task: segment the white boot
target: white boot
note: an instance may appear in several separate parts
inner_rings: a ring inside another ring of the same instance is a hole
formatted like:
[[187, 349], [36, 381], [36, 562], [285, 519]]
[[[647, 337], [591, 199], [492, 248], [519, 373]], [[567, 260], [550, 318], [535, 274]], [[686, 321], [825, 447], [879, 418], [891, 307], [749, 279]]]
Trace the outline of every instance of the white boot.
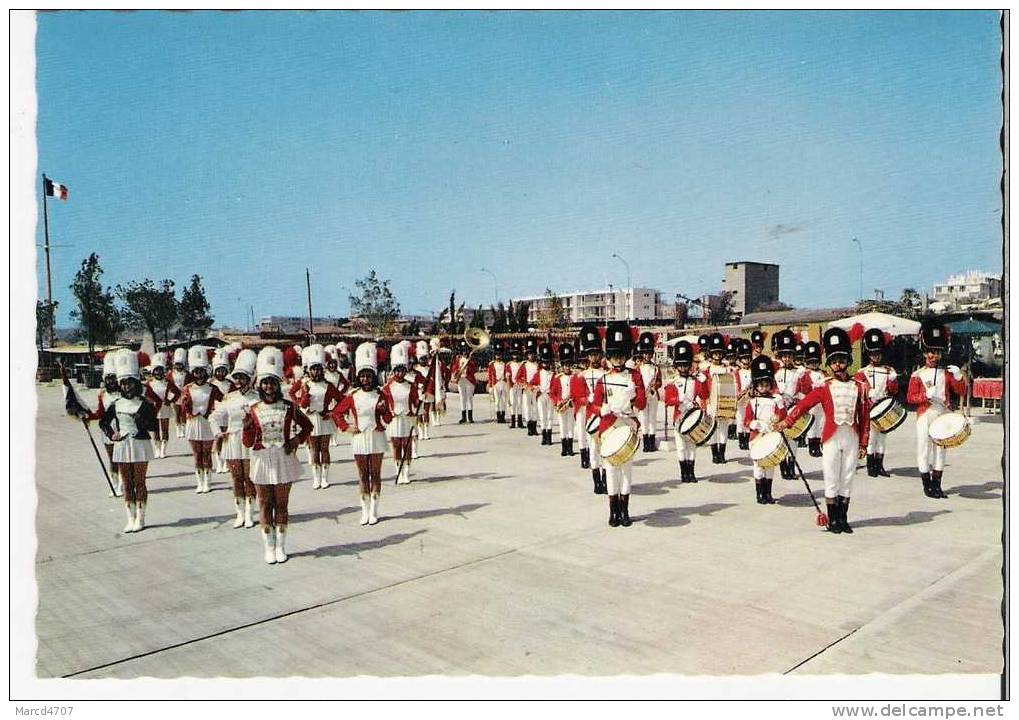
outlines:
[[232, 527], [239, 528], [243, 527], [245, 523], [244, 510], [244, 502], [239, 498], [235, 498], [236, 517]]
[[276, 563], [283, 563], [287, 561], [288, 557], [285, 550], [286, 530], [286, 525], [280, 525], [276, 527], [276, 536], [275, 557]]
[[125, 503], [125, 507], [127, 520], [123, 530], [124, 533], [129, 533], [134, 531], [135, 523], [135, 517], [136, 507], [135, 503]]
[[369, 521], [369, 513], [367, 495], [361, 495], [361, 506], [362, 512], [360, 522], [361, 525], [367, 525]]
[[203, 470], [203, 487], [202, 492], [207, 493], [211, 491], [210, 482], [211, 474], [212, 470], [207, 468]]
[[417, 438], [414, 438], [411, 443], [412, 449], [412, 459], [419, 459], [420, 455], [418, 449], [419, 443]]
[[378, 520], [377, 514], [378, 510], [379, 498], [378, 494], [372, 494], [370, 502], [368, 524], [373, 525], [377, 524]]
[[200, 495], [203, 491], [203, 476], [201, 470], [195, 469], [196, 485], [196, 493]]
[[138, 503], [137, 505], [133, 530], [135, 533], [144, 529], [145, 512], [146, 504], [145, 503]]
[[320, 487], [323, 489], [329, 488], [330, 484], [328, 479], [329, 473], [330, 465], [322, 465], [319, 467], [320, 475]]
[[315, 465], [311, 465], [312, 485], [313, 489], [320, 489], [319, 466]]
[[406, 484], [410, 481], [408, 480], [407, 475], [409, 468], [406, 461], [401, 468], [399, 468], [396, 480], [396, 484]]
[[264, 546], [264, 561], [268, 564], [275, 564], [276, 560], [273, 528], [269, 527], [270, 528], [264, 528], [262, 533]]
[[246, 496], [244, 503], [244, 527], [249, 528], [253, 527], [254, 523], [252, 515], [252, 508], [255, 501], [251, 498]]

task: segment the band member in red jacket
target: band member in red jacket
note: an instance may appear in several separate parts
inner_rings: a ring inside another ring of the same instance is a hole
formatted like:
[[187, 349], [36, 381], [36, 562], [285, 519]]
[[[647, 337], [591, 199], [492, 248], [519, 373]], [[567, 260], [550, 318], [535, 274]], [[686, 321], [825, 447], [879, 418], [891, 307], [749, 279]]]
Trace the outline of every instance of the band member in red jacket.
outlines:
[[[599, 381], [595, 388], [592, 408], [600, 417], [598, 432], [600, 438], [618, 422], [629, 423], [636, 429], [639, 425], [638, 414], [646, 405], [646, 400], [643, 383], [638, 370], [624, 367], [631, 354], [632, 335], [627, 323], [616, 321], [608, 323], [605, 342], [606, 354], [612, 367]], [[632, 524], [628, 512], [628, 506], [632, 480], [633, 457], [623, 463], [607, 466], [607, 487], [610, 509], [609, 525], [615, 527], [621, 525], [627, 527]]]
[[400, 343], [392, 347], [390, 358], [392, 374], [382, 390], [392, 418], [388, 425], [386, 432], [392, 446], [394, 462], [397, 466], [397, 484], [405, 484], [410, 482], [410, 471], [412, 459], [412, 434], [418, 416], [420, 404], [417, 385], [406, 378], [406, 372], [409, 362], [409, 344]]
[[574, 404], [577, 409], [576, 421], [580, 429], [580, 446], [581, 468], [591, 469], [594, 488], [594, 494], [607, 494], [606, 472], [598, 450], [596, 426], [593, 430], [587, 421], [597, 413], [593, 405], [595, 390], [605, 372], [602, 342], [598, 327], [592, 324], [586, 324], [581, 328], [578, 340], [579, 355], [586, 360], [586, 365], [579, 373], [583, 386], [577, 385], [574, 396]]
[[655, 342], [654, 335], [650, 332], [642, 332], [638, 338], [636, 351], [637, 355], [636, 366], [640, 373], [645, 390], [647, 404], [640, 414], [640, 420], [643, 433], [642, 448], [643, 452], [653, 452], [657, 451], [656, 427], [657, 423], [658, 403], [663, 383], [661, 371], [654, 361]]
[[787, 428], [802, 415], [818, 404], [822, 406], [824, 413], [824, 424], [821, 435], [823, 456], [822, 465], [829, 521], [828, 530], [834, 533], [853, 533], [847, 517], [852, 491], [852, 483], [858, 459], [865, 457], [870, 427], [869, 408], [866, 385], [849, 376], [848, 369], [852, 353], [852, 344], [848, 334], [840, 328], [831, 328], [825, 332], [822, 339], [825, 353], [832, 375], [821, 387], [815, 389], [793, 407], [779, 429]]
[[[774, 381], [774, 365], [771, 359], [764, 355], [760, 355], [751, 361], [751, 377], [752, 389], [744, 410], [743, 424], [750, 432], [750, 439], [755, 439], [762, 433], [771, 432], [776, 424], [786, 417], [786, 409], [781, 394], [777, 392]], [[774, 469], [764, 470], [758, 463], [753, 462], [753, 475], [755, 482], [757, 504], [775, 504], [772, 493]]]
[[716, 383], [719, 385], [714, 394], [717, 399], [717, 407], [708, 407], [717, 422], [711, 445], [713, 464], [724, 464], [729, 425], [734, 421], [738, 392], [733, 370], [723, 363], [726, 346], [724, 335], [716, 332], [708, 336], [707, 347], [709, 362], [707, 366], [702, 372], [708, 387], [709, 398], [712, 394], [712, 385]]
[[217, 387], [209, 382], [209, 359], [205, 348], [201, 346], [193, 346], [187, 351], [192, 380], [183, 388], [180, 403], [186, 419], [185, 436], [191, 446], [196, 476], [196, 493], [210, 493], [210, 478], [212, 471], [212, 449], [216, 434], [209, 420], [217, 403], [223, 399], [223, 395]]
[[947, 498], [941, 486], [946, 454], [946, 449], [934, 443], [929, 434], [931, 423], [952, 407], [954, 400], [965, 395], [966, 384], [960, 368], [952, 365], [945, 369], [939, 367], [942, 353], [948, 350], [947, 331], [941, 324], [928, 322], [921, 326], [920, 337], [924, 355], [925, 365], [914, 372], [910, 379], [907, 391], [907, 403], [916, 406], [916, 422], [917, 462], [926, 496], [934, 498]]
[[556, 415], [561, 439], [561, 456], [575, 455], [573, 447], [575, 431], [576, 409], [574, 405], [574, 395], [582, 392], [583, 381], [574, 370], [576, 357], [573, 343], [563, 342], [558, 347], [559, 370], [553, 376], [550, 384], [549, 401]]
[[535, 338], [527, 337], [524, 342], [525, 361], [521, 364], [514, 381], [521, 387], [521, 400], [523, 417], [526, 427], [528, 436], [537, 436], [537, 397], [540, 381], [539, 373], [541, 368], [537, 360], [537, 342]]
[[[826, 382], [828, 376], [820, 367], [822, 359], [822, 347], [815, 341], [804, 342], [804, 366], [801, 370], [797, 388], [797, 395], [802, 398]], [[822, 452], [820, 435], [823, 422], [823, 414], [820, 407], [816, 406], [810, 411], [814, 418], [813, 424], [805, 434], [807, 439], [808, 453], [811, 457], [822, 457]]]
[[[804, 370], [795, 365], [795, 349], [797, 341], [795, 333], [788, 329], [784, 329], [775, 333], [772, 338], [774, 350], [779, 360], [775, 370], [775, 383], [778, 391], [781, 395], [786, 408], [791, 409], [803, 397], [799, 391], [799, 382]], [[786, 479], [796, 479], [795, 462], [797, 451], [797, 443], [789, 443], [790, 456], [780, 464], [781, 478]]]
[[509, 358], [504, 341], [495, 339], [492, 343], [493, 359], [487, 364], [487, 390], [493, 401], [496, 415], [496, 422], [501, 425], [506, 423], [506, 416], [509, 384], [506, 379], [506, 369]]
[[251, 450], [250, 478], [255, 487], [260, 510], [260, 522], [263, 539], [264, 561], [268, 564], [287, 562], [286, 543], [289, 516], [289, 496], [292, 485], [301, 475], [301, 467], [296, 455], [297, 448], [306, 440], [312, 429], [311, 421], [293, 403], [284, 399], [281, 385], [284, 375], [283, 353], [277, 348], [269, 346], [260, 350], [256, 361], [259, 401], [250, 407], [242, 422], [242, 444]]
[[460, 399], [461, 413], [459, 424], [474, 423], [473, 414], [473, 399], [475, 392], [477, 367], [469, 346], [464, 340], [460, 340], [458, 346], [458, 354], [452, 365], [451, 376], [457, 386]]
[[162, 352], [157, 352], [153, 354], [151, 365], [151, 375], [145, 383], [147, 388], [160, 402], [157, 415], [158, 427], [154, 437], [154, 458], [165, 458], [169, 431], [169, 423], [172, 413], [172, 406], [178, 398], [181, 392], [166, 374], [166, 354]]
[[[168, 374], [169, 380], [181, 391], [192, 379], [187, 367], [187, 350], [183, 348], [176, 348], [173, 353], [173, 367]], [[177, 438], [184, 439], [185, 435], [186, 418], [180, 402], [180, 396], [178, 392], [178, 399], [173, 405], [173, 411]]]
[[324, 489], [330, 487], [329, 476], [331, 464], [330, 443], [336, 432], [336, 427], [331, 417], [332, 409], [342, 401], [343, 397], [338, 388], [325, 378], [325, 353], [322, 345], [314, 344], [302, 349], [302, 362], [307, 372], [299, 382], [295, 393], [298, 405], [312, 423], [312, 429], [307, 441], [312, 478], [312, 489]]
[[682, 483], [694, 483], [698, 481], [695, 475], [696, 444], [687, 436], [679, 432], [684, 415], [696, 408], [706, 411], [707, 397], [707, 385], [701, 381], [701, 374], [691, 375], [694, 357], [693, 345], [686, 341], [678, 341], [673, 350], [673, 361], [677, 376], [664, 387], [664, 403], [667, 411], [672, 407], [672, 424], [676, 430], [676, 447]]
[[[854, 377], [867, 384], [869, 401], [872, 407], [884, 398], [898, 395], [898, 381], [895, 369], [882, 363], [885, 344], [885, 335], [880, 329], [874, 328], [866, 331], [863, 337], [863, 346], [870, 363], [859, 370]], [[891, 477], [883, 465], [886, 443], [886, 433], [871, 432], [867, 450], [868, 454], [867, 459], [868, 475], [872, 477]]]

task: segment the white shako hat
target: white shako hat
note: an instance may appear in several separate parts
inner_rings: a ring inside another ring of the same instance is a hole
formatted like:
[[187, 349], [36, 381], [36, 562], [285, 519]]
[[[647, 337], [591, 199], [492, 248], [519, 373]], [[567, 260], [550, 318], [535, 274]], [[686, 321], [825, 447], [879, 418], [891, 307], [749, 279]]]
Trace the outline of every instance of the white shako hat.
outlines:
[[409, 343], [400, 342], [392, 347], [390, 353], [390, 367], [394, 368], [401, 365], [405, 367], [409, 364]]
[[344, 341], [339, 341], [336, 346], [336, 350], [339, 354], [344, 355], [349, 355], [349, 345]]
[[416, 343], [416, 357], [423, 360], [428, 353], [429, 349], [429, 345], [425, 340], [421, 340]]
[[430, 339], [429, 343], [431, 351], [438, 351], [441, 346], [441, 342], [439, 338], [435, 337]]
[[215, 349], [212, 362], [212, 369], [215, 370], [220, 367], [223, 367], [229, 369], [229, 360], [227, 352], [228, 348], [224, 347]]
[[173, 355], [173, 363], [176, 364], [180, 363], [186, 366], [187, 362], [187, 350], [182, 347], [175, 349]]
[[123, 349], [113, 353], [113, 361], [115, 369], [115, 373], [118, 381], [127, 378], [139, 378], [139, 362], [137, 352], [127, 349]]
[[335, 360], [337, 354], [336, 345], [330, 344], [324, 347], [325, 360], [327, 362], [331, 360]]
[[189, 348], [187, 356], [188, 364], [191, 369], [202, 368], [208, 369], [209, 363], [205, 347], [200, 345]]
[[111, 375], [116, 375], [115, 355], [120, 351], [118, 350], [109, 350], [104, 354], [103, 361], [103, 376], [104, 378]]
[[301, 352], [301, 357], [302, 363], [305, 368], [309, 368], [314, 365], [325, 365], [325, 352], [323, 346], [316, 344], [303, 349]]
[[266, 346], [260, 350], [257, 357], [256, 364], [256, 372], [257, 380], [259, 381], [266, 377], [274, 377], [278, 380], [282, 380], [284, 371], [284, 365], [283, 354], [280, 349], [270, 346]]
[[241, 373], [246, 374], [249, 378], [253, 378], [255, 374], [257, 360], [255, 352], [250, 349], [243, 349], [238, 353], [231, 376]]
[[377, 345], [373, 342], [363, 342], [355, 349], [355, 372], [359, 374], [362, 369], [370, 369], [377, 373], [378, 367]]
[[157, 368], [161, 368], [166, 369], [166, 352], [155, 352], [151, 357], [149, 368], [153, 370]]
[[294, 351], [296, 351], [299, 356], [302, 352], [303, 347], [299, 344], [294, 344], [292, 347]]

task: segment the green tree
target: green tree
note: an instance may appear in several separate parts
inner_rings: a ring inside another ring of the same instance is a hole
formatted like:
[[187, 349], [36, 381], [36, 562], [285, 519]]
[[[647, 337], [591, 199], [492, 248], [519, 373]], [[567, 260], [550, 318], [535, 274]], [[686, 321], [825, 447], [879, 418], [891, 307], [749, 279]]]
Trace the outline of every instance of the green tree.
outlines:
[[495, 306], [490, 306], [493, 317], [493, 321], [490, 329], [492, 333], [505, 333], [509, 330], [508, 315], [505, 305], [501, 301]]
[[720, 296], [720, 301], [716, 306], [708, 311], [708, 318], [710, 323], [714, 325], [725, 325], [731, 322], [733, 315], [733, 310], [732, 293], [727, 291], [723, 291]]
[[396, 334], [396, 322], [400, 312], [400, 306], [390, 287], [390, 280], [381, 280], [373, 268], [366, 277], [355, 282], [355, 287], [358, 294], [348, 296], [352, 315], [356, 317], [365, 330], [374, 337]]
[[921, 316], [922, 312], [922, 299], [919, 292], [912, 288], [904, 288], [898, 304], [898, 314], [902, 317], [915, 320]]
[[113, 291], [108, 287], [104, 289], [102, 282], [103, 271], [97, 254], [92, 253], [83, 262], [70, 287], [77, 303], [77, 307], [71, 311], [71, 317], [79, 322], [88, 346], [90, 355], [94, 355], [96, 345], [109, 345], [115, 342], [123, 326], [120, 312], [116, 306]]
[[37, 344], [41, 352], [46, 341], [52, 337], [55, 323], [55, 313], [59, 303], [55, 301], [51, 302], [42, 300], [37, 300], [36, 311], [36, 334]]
[[473, 315], [469, 326], [473, 328], [478, 328], [485, 329], [485, 321], [483, 308], [480, 304]]
[[520, 302], [512, 307], [512, 314], [514, 318], [514, 322], [518, 332], [528, 332], [529, 328], [529, 319], [530, 303], [526, 302]]
[[197, 338], [206, 336], [214, 323], [214, 318], [210, 313], [210, 306], [203, 287], [200, 275], [194, 274], [191, 278], [189, 286], [183, 291], [179, 306], [179, 322], [181, 330], [189, 342]]
[[565, 309], [559, 296], [550, 289], [546, 287], [545, 294], [545, 299], [537, 311], [536, 322], [538, 328], [542, 333], [546, 334], [556, 329], [565, 328], [568, 324], [567, 317]]
[[164, 342], [169, 343], [169, 331], [177, 323], [180, 313], [180, 304], [175, 297], [174, 281], [165, 278], [157, 284], [148, 278], [140, 282], [134, 281], [126, 285], [117, 285], [117, 294], [125, 304], [124, 315], [125, 324], [131, 328], [148, 330], [154, 340], [159, 337], [159, 332], [162, 331]]

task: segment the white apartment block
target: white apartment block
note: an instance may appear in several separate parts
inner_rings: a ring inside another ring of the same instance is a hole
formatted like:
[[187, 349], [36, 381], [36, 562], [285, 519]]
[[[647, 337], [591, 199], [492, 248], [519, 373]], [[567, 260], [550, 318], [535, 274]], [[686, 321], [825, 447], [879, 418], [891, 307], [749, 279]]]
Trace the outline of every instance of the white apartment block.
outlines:
[[[653, 288], [639, 288], [621, 289], [610, 286], [604, 289], [581, 291], [557, 294], [566, 312], [569, 323], [578, 324], [589, 322], [600, 323], [617, 320], [627, 320], [644, 321], [670, 319], [674, 318], [674, 305], [670, 303], [663, 303], [660, 291]], [[515, 298], [512, 301], [515, 305], [522, 302], [530, 303], [529, 322], [537, 323], [538, 313], [548, 304], [548, 298], [543, 295]]]
[[933, 300], [949, 307], [982, 303], [1001, 296], [1002, 284], [1001, 275], [985, 272], [972, 270], [951, 276], [944, 282], [934, 286], [933, 293]]

